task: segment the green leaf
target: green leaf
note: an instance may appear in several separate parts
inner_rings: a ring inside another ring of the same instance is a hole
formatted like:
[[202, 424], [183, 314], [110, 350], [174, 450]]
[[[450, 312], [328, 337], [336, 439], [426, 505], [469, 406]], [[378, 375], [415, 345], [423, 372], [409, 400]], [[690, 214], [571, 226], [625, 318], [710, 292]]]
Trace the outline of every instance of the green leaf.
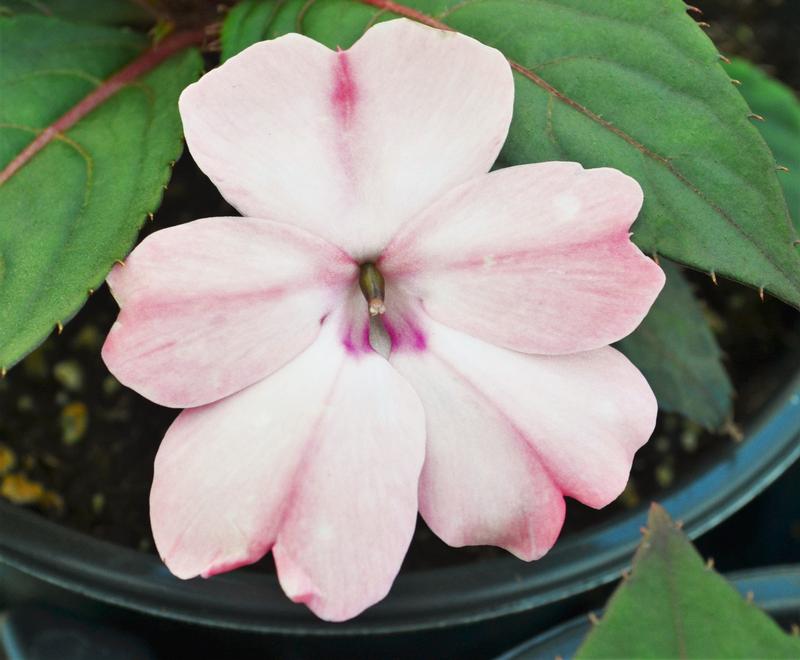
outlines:
[[[181, 90], [197, 77], [202, 64], [197, 50], [189, 49], [175, 55], [149, 73], [130, 82], [45, 147], [0, 186], [0, 307], [4, 310], [0, 322], [0, 367], [8, 368], [41, 342], [57, 324], [65, 322], [84, 304], [89, 290], [100, 285], [116, 259], [125, 257], [148, 213], [157, 209], [174, 160], [181, 154], [181, 127], [176, 100]], [[111, 75], [133, 61], [147, 45], [146, 39], [129, 32], [35, 16], [0, 19], [1, 58], [0, 83], [0, 170], [13, 161], [43, 129], [67, 112]]]
[[88, 0], [0, 0], [0, 15], [23, 14], [35, 14], [60, 18], [71, 21], [105, 25], [146, 25], [153, 22], [153, 15], [146, 11], [142, 5], [132, 0], [103, 0], [99, 2]]
[[742, 59], [734, 59], [731, 63], [725, 65], [726, 70], [732, 78], [741, 82], [740, 92], [755, 113], [765, 118], [765, 122], [759, 122], [756, 126], [771, 149], [778, 164], [786, 167], [790, 171], [780, 173], [779, 178], [782, 184], [791, 216], [794, 220], [795, 226], [800, 228], [800, 102], [792, 89], [773, 79], [753, 65]]
[[221, 37], [222, 47], [221, 58], [223, 62], [232, 56], [251, 45], [266, 38], [267, 32], [270, 25], [281, 5], [277, 2], [266, 2], [262, 0], [244, 0], [230, 10], [223, 24]]
[[605, 615], [593, 629], [576, 655], [576, 659], [607, 658], [800, 658], [800, 639], [785, 634], [774, 621], [752, 604], [744, 600], [722, 577], [707, 566], [687, 538], [672, 522], [664, 509], [654, 504], [650, 511], [647, 530], [633, 561], [633, 571], [629, 578], [623, 581], [609, 601]]
[[[771, 153], [748, 117], [749, 109], [720, 65], [717, 50], [686, 12], [681, 0], [600, 2], [587, 0], [409, 0], [388, 3], [381, 0], [324, 0], [278, 3], [270, 1], [277, 14], [262, 36], [270, 36], [297, 29], [329, 46], [348, 48], [371, 23], [419, 11], [426, 22], [446, 24], [497, 48], [517, 64], [515, 117], [501, 159], [506, 165], [549, 160], [576, 160], [588, 167], [613, 166], [635, 177], [645, 189], [645, 204], [633, 238], [643, 250], [767, 290], [800, 307], [800, 258]], [[228, 55], [247, 43], [230, 40], [224, 46]]]
[[667, 283], [648, 315], [636, 331], [618, 343], [617, 347], [642, 371], [655, 393], [661, 410], [680, 413], [712, 430], [720, 427], [731, 414], [733, 389], [722, 363], [720, 349], [689, 283], [675, 265], [662, 262], [662, 267], [667, 275]]

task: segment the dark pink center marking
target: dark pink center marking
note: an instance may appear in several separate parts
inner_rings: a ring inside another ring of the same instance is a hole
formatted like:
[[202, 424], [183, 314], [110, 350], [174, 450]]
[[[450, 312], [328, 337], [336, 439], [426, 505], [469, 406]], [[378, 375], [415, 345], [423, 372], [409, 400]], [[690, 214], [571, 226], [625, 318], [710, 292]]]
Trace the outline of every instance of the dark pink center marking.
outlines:
[[415, 352], [420, 352], [426, 350], [427, 343], [425, 334], [415, 320], [406, 315], [390, 317], [389, 315], [385, 315], [382, 319], [387, 333], [391, 340], [391, 350], [394, 352], [403, 350]]
[[331, 99], [338, 120], [345, 126], [349, 125], [354, 114], [358, 95], [358, 89], [352, 75], [349, 59], [347, 52], [340, 50], [337, 53], [336, 63], [334, 69], [334, 85]]
[[[350, 355], [355, 356], [373, 351], [370, 342], [370, 332], [369, 321], [367, 320], [362, 324], [347, 327], [341, 339], [343, 345], [345, 349]], [[362, 325], [359, 329], [358, 325]]]

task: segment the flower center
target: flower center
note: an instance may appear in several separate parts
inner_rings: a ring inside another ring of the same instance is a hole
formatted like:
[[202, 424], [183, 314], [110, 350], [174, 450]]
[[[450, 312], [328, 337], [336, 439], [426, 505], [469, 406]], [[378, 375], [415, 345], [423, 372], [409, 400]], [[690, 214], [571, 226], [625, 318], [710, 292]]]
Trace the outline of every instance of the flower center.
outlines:
[[385, 282], [383, 276], [377, 268], [374, 263], [368, 262], [360, 265], [359, 283], [362, 293], [367, 301], [370, 316], [377, 316], [383, 314], [386, 310], [384, 301], [385, 291]]

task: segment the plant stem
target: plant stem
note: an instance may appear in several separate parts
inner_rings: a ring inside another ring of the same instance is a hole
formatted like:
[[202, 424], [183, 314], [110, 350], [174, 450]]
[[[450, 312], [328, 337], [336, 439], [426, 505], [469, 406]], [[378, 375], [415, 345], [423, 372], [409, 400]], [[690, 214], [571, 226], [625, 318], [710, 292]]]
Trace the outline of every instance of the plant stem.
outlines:
[[61, 133], [66, 131], [125, 86], [153, 69], [174, 54], [188, 47], [202, 44], [206, 36], [203, 28], [174, 34], [146, 51], [125, 67], [106, 80], [45, 129], [0, 172], [0, 186], [9, 179], [39, 152]]
[[438, 29], [453, 31], [453, 28], [429, 15], [409, 7], [390, 0], [360, 0], [363, 4], [370, 5], [382, 10], [394, 13]]

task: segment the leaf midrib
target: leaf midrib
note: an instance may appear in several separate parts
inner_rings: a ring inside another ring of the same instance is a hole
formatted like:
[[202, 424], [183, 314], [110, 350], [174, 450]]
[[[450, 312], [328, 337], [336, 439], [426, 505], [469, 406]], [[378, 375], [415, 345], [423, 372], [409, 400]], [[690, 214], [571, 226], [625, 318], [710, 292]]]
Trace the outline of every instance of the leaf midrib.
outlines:
[[[659, 163], [721, 218], [765, 259], [793, 290], [800, 292], [800, 283], [756, 241], [748, 233], [736, 220], [710, 199], [665, 157], [648, 148], [623, 130], [615, 126], [555, 87], [532, 70], [514, 60], [508, 59], [512, 69], [560, 101], [618, 137], [647, 157]], [[454, 30], [451, 26], [435, 17], [392, 0], [355, 0], [362, 4], [418, 21], [439, 29]], [[478, 3], [478, 0], [456, 4], [442, 15], [450, 17], [460, 10]], [[797, 237], [788, 214], [785, 219], [792, 237]]]

